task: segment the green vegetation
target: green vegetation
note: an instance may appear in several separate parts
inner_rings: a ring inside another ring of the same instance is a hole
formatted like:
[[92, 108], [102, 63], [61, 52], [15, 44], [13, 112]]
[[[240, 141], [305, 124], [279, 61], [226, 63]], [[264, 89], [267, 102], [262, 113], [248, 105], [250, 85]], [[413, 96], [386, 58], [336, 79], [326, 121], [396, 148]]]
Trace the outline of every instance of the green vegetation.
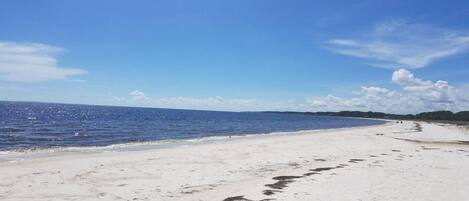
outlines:
[[378, 112], [372, 112], [352, 111], [330, 112], [293, 112], [287, 111], [283, 112], [273, 111], [268, 111], [265, 113], [275, 113], [298, 114], [309, 115], [330, 116], [351, 117], [374, 118], [390, 119], [403, 120], [418, 120], [441, 121], [452, 121], [469, 122], [469, 111], [463, 111], [455, 113], [448, 111], [444, 111], [426, 112], [413, 115], [412, 114], [404, 115], [390, 114]]

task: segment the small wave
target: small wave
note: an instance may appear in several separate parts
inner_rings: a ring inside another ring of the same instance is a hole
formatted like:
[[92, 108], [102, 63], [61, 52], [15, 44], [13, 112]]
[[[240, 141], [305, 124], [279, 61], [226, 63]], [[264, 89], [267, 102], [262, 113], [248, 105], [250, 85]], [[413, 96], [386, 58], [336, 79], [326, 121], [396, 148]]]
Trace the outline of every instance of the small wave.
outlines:
[[26, 130], [17, 128], [6, 127], [8, 128], [0, 128], [0, 132], [14, 133], [15, 132], [23, 132]]
[[35, 130], [41, 132], [45, 132], [54, 131], [52, 129], [44, 128], [40, 128], [38, 129]]
[[[330, 131], [345, 130], [355, 128], [356, 126], [352, 127], [320, 129], [281, 132], [260, 133], [254, 134], [238, 134], [223, 136], [206, 136], [197, 138], [177, 139], [170, 139], [160, 140], [120, 143], [102, 146], [86, 146], [64, 147], [59, 146], [49, 147], [20, 148], [12, 150], [0, 151], [0, 155], [19, 154], [53, 153], [66, 152], [82, 152], [117, 151], [123, 151], [128, 150], [131, 148], [157, 148], [154, 146], [175, 145], [184, 145], [198, 143], [214, 142], [219, 141], [234, 139], [245, 139], [263, 137], [269, 136], [292, 135], [308, 134], [320, 132], [325, 131]], [[372, 127], [378, 125], [371, 125], [369, 126], [359, 126], [362, 128]]]
[[[95, 132], [91, 129], [103, 130], [94, 124], [92, 129], [82, 125], [76, 126], [76, 122], [72, 121], [71, 125], [76, 127], [70, 128], [66, 126], [67, 130], [59, 129], [63, 127], [58, 127], [58, 133], [49, 132], [57, 129], [51, 129], [42, 127], [43, 133], [34, 133], [30, 136], [24, 136], [16, 134], [11, 134], [10, 139], [11, 143], [17, 144], [25, 142], [19, 146], [29, 146], [26, 148], [18, 148], [14, 150], [9, 150], [12, 146], [0, 146], [0, 150], [3, 148], [8, 149], [8, 153], [16, 152], [20, 153], [53, 152], [111, 150], [132, 147], [152, 145], [188, 143], [195, 143], [209, 141], [223, 140], [230, 139], [230, 135], [225, 132], [251, 132], [252, 134], [241, 133], [237, 134], [231, 134], [231, 138], [262, 136], [267, 135], [292, 134], [306, 132], [312, 132], [320, 130], [329, 130], [327, 129], [307, 129], [298, 131], [278, 132], [266, 132], [265, 130], [276, 130], [268, 125], [264, 126], [264, 133], [262, 133], [256, 126], [249, 129], [230, 129], [226, 130], [205, 128], [201, 129], [195, 129], [196, 132], [188, 133], [190, 129], [182, 130], [175, 134], [171, 133], [163, 136], [159, 136], [159, 139], [153, 139], [146, 141], [128, 142], [129, 140], [142, 139], [147, 140], [146, 136], [137, 135], [133, 136], [129, 135], [130, 131], [124, 130], [124, 135], [120, 136], [122, 129], [115, 132], [112, 129], [105, 133], [110, 135], [100, 135], [99, 132]], [[10, 133], [15, 132], [21, 132], [25, 130], [10, 127], [5, 128], [0, 128], [0, 132]], [[153, 128], [150, 124], [146, 129], [155, 131], [162, 128], [158, 127]], [[134, 138], [119, 138], [119, 137], [131, 136]], [[246, 123], [248, 127], [253, 123]], [[350, 127], [362, 126], [358, 124]], [[194, 135], [203, 135], [199, 137], [194, 137]], [[61, 145], [52, 147], [47, 145]], [[200, 123], [194, 123], [195, 127]], [[40, 135], [39, 138], [33, 135]], [[55, 137], [55, 135], [59, 136], [64, 138]], [[348, 127], [342, 127], [341, 129], [345, 129]], [[54, 141], [54, 143], [49, 143], [49, 141]], [[213, 136], [209, 134], [213, 132]], [[329, 128], [332, 129], [339, 129], [337, 128]], [[271, 122], [266, 119], [265, 121]], [[125, 129], [129, 128], [124, 126]], [[104, 127], [107, 125], [101, 125]]]
[[90, 136], [85, 133], [75, 132], [74, 132], [74, 135], [72, 136], [77, 137], [87, 137]]

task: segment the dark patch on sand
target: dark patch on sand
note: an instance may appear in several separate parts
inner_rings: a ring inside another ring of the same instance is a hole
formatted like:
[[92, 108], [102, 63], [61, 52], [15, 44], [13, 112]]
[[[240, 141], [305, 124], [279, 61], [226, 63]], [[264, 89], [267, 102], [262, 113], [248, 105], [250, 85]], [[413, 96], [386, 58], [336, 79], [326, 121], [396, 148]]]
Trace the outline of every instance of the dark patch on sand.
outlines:
[[330, 170], [335, 169], [335, 167], [320, 167], [322, 168], [318, 168], [310, 169], [310, 171], [315, 172], [327, 171]]
[[[232, 197], [229, 197], [223, 200], [224, 201], [253, 201], [253, 200], [245, 198], [244, 196], [236, 196]], [[261, 199], [263, 200], [258, 200], [261, 201], [271, 201], [274, 199]]]
[[278, 190], [264, 190], [263, 193], [264, 195], [268, 195], [268, 196], [272, 195], [276, 192], [282, 192]]
[[401, 150], [394, 150], [393, 148], [392, 152], [401, 152]]
[[324, 159], [313, 159], [316, 161], [323, 162], [327, 160]]
[[191, 194], [201, 192], [198, 190], [190, 190], [188, 191], [183, 191], [180, 193], [187, 194]]
[[451, 145], [469, 145], [469, 141], [434, 141], [422, 140], [410, 139], [400, 138], [394, 137], [393, 139], [405, 141], [417, 143], [426, 144], [434, 144]]
[[364, 161], [364, 159], [351, 159], [347, 162], [352, 163], [356, 163]]
[[[324, 171], [327, 171], [335, 169], [343, 168], [349, 166], [346, 164], [339, 164], [339, 165], [331, 167], [322, 167], [311, 169], [310, 168], [310, 172], [304, 173], [303, 175], [299, 176], [279, 176], [271, 178], [274, 180], [277, 180], [277, 182], [270, 184], [266, 184], [265, 186], [271, 188], [263, 191], [264, 195], [272, 195], [278, 192], [282, 192], [279, 190], [286, 188], [288, 184], [294, 182], [295, 179], [303, 178], [306, 177], [319, 174]], [[356, 160], [363, 161], [363, 159], [354, 159]]]
[[271, 179], [278, 180], [287, 180], [292, 179], [301, 178], [301, 176], [276, 176], [278, 177], [274, 177]]
[[[322, 173], [320, 172], [328, 171], [336, 169], [344, 168], [350, 165], [346, 164], [343, 164], [343, 163], [336, 166], [324, 167], [320, 167], [308, 170], [310, 171], [299, 176], [291, 176], [293, 175], [285, 176], [277, 176], [272, 178], [272, 179], [277, 181], [276, 182], [271, 184], [264, 185], [270, 189], [263, 190], [262, 193], [267, 196], [271, 196], [275, 194], [276, 193], [282, 192], [281, 190], [287, 187], [291, 183], [298, 179], [308, 177], [314, 175], [318, 175]], [[248, 199], [243, 196], [236, 196], [232, 197], [228, 197], [222, 201], [254, 201], [249, 199]], [[366, 161], [363, 159], [351, 159], [347, 162], [353, 163], [357, 163], [362, 161]], [[273, 199], [263, 199], [259, 201], [266, 201], [271, 200]], [[318, 161], [326, 161], [323, 159], [315, 159]], [[337, 175], [337, 174], [333, 172], [329, 174], [332, 175]]]
[[423, 146], [422, 145], [422, 150], [439, 150], [440, 148], [427, 147]]
[[302, 175], [305, 176], [311, 176], [312, 175], [319, 174], [321, 173], [315, 172], [309, 172]]
[[414, 131], [418, 132], [422, 132], [422, 129], [421, 124], [418, 123], [414, 123], [414, 129], [413, 127]]
[[271, 178], [278, 181], [272, 184], [268, 184], [264, 185], [272, 189], [282, 189], [288, 186], [287, 185], [287, 184], [293, 182], [293, 180], [298, 178], [302, 178], [304, 176], [279, 176]]
[[223, 200], [224, 201], [253, 201], [251, 200], [244, 198], [244, 196], [235, 196], [233, 197], [229, 197]]
[[341, 168], [349, 166], [350, 165], [344, 164], [338, 164], [340, 165], [336, 167]]
[[299, 163], [293, 162], [294, 163], [289, 163], [288, 165], [293, 167], [298, 168], [301, 166]]

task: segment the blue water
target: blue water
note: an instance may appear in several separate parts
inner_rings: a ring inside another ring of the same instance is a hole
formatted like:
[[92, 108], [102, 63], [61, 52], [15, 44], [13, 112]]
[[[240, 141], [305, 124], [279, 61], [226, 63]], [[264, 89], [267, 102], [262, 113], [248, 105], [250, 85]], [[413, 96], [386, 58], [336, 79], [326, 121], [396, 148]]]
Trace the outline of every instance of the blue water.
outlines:
[[184, 139], [214, 136], [242, 135], [264, 133], [348, 127], [371, 125], [384, 123], [382, 121], [367, 119], [359, 119], [290, 114], [255, 113], [249, 112], [223, 112], [165, 109], [121, 107], [61, 104], [20, 102], [6, 102], [0, 101], [0, 150], [10, 150], [40, 148], [82, 146], [102, 146], [121, 143], [175, 139]]

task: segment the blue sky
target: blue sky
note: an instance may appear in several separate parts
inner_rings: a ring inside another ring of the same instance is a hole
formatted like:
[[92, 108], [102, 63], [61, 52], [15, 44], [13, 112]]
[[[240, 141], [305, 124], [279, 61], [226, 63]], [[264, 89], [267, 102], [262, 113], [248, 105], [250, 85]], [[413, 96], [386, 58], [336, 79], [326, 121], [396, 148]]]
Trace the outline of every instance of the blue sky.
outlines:
[[462, 1], [356, 1], [352, 4], [347, 1], [101, 1], [15, 1], [0, 1], [0, 100], [15, 100], [200, 109], [240, 111], [247, 110], [296, 110], [303, 111], [370, 110], [401, 113], [411, 113], [441, 109], [457, 111], [469, 109], [469, 58], [467, 53], [469, 40], [469, 3]]

